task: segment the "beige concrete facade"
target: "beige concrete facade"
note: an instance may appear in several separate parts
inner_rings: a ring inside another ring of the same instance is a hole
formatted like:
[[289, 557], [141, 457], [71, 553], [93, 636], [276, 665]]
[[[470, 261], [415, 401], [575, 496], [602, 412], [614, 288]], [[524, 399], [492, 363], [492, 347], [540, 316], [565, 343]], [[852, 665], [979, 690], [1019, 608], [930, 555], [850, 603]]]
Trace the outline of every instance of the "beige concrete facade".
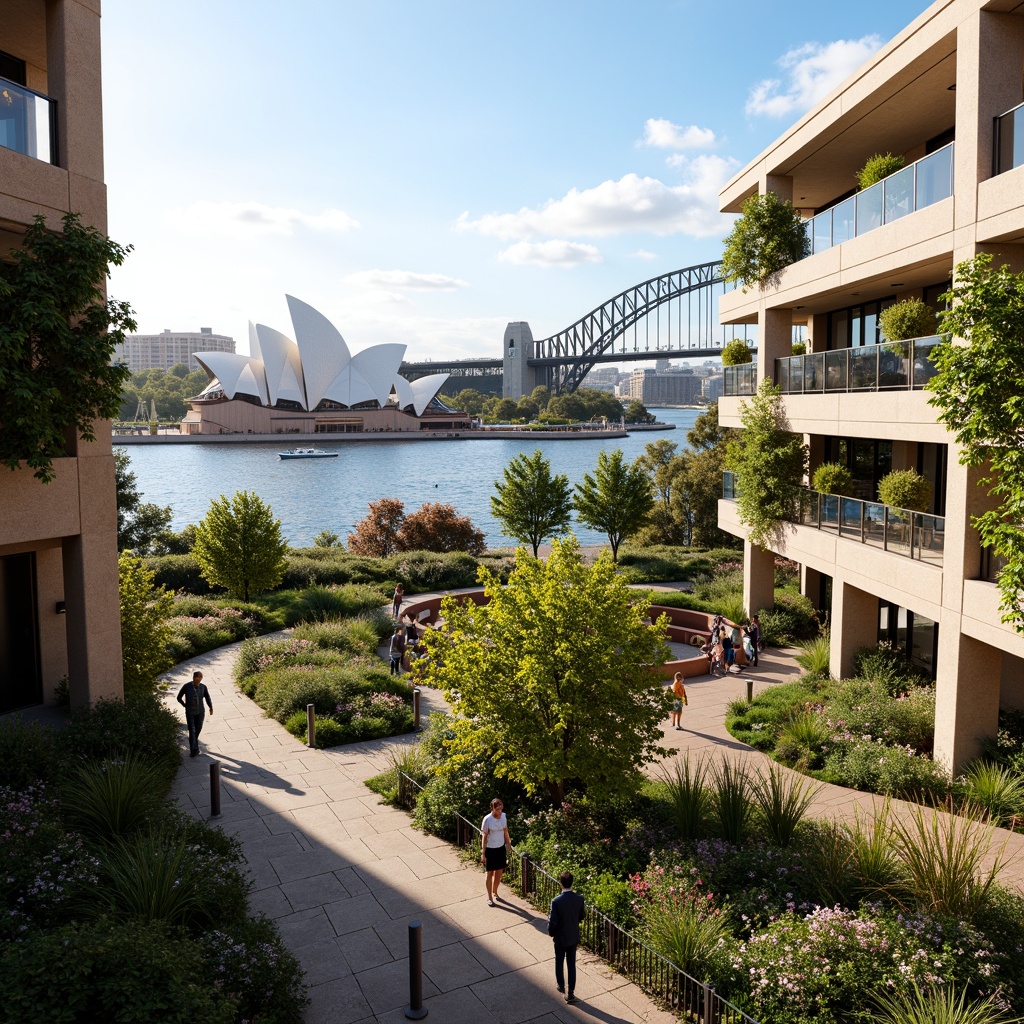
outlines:
[[[834, 207], [850, 193], [856, 171], [875, 153], [901, 154], [909, 164], [952, 144], [952, 195], [820, 251], [784, 269], [775, 286], [727, 292], [719, 305], [722, 323], [759, 325], [758, 380], [775, 379], [776, 360], [790, 354], [793, 326], [806, 326], [810, 352], [841, 348], [829, 331], [832, 316], [868, 303], [923, 297], [951, 279], [955, 265], [985, 251], [1016, 269], [1024, 268], [1024, 166], [997, 173], [993, 157], [996, 118], [1024, 102], [1024, 5], [1017, 0], [938, 0], [731, 180], [719, 195], [722, 211], [738, 212], [745, 197], [775, 191], [808, 218]], [[854, 649], [877, 638], [880, 600], [938, 624], [934, 666], [937, 684], [936, 757], [954, 768], [977, 754], [980, 740], [995, 733], [999, 705], [1019, 707], [1024, 699], [1024, 638], [1000, 620], [996, 585], [984, 578], [982, 552], [971, 522], [988, 501], [977, 471], [960, 466], [956, 445], [937, 419], [924, 391], [907, 390], [785, 395], [785, 406], [791, 429], [806, 436], [812, 471], [837, 439], [873, 439], [890, 447], [893, 469], [916, 465], [926, 446], [945, 455], [942, 483], [944, 526], [941, 562], [910, 558], [809, 526], [785, 526], [776, 550], [801, 563], [809, 597], [823, 576], [831, 577], [832, 673], [849, 674]], [[768, 559], [746, 543], [745, 601], [757, 608], [770, 582]], [[720, 502], [721, 528], [746, 539], [733, 502]], [[738, 428], [742, 398], [721, 398], [720, 423]]]
[[[15, 471], [0, 468], [0, 567], [9, 556], [30, 556], [37, 653], [35, 679], [0, 679], [5, 710], [53, 700], [54, 687], [68, 674], [73, 705], [80, 706], [123, 693], [117, 567], [115, 490], [109, 421], [95, 424], [95, 442], [71, 438], [64, 457], [55, 461], [56, 477], [49, 485], [38, 482], [24, 466]], [[5, 0], [0, 25], [0, 49], [25, 62], [25, 86], [56, 101], [56, 150], [50, 163], [11, 149], [0, 148], [0, 256], [18, 245], [25, 227], [39, 214], [56, 230], [66, 212], [80, 213], [85, 223], [106, 231], [106, 191], [103, 178], [103, 158], [99, 0]], [[8, 602], [20, 595], [8, 592]]]

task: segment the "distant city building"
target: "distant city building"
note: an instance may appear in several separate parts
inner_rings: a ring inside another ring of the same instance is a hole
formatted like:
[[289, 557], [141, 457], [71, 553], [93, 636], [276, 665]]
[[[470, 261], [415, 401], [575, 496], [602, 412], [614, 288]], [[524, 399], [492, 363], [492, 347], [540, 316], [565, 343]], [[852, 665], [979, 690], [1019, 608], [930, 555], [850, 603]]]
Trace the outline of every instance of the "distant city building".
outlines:
[[166, 329], [161, 334], [149, 335], [127, 335], [123, 344], [115, 347], [113, 362], [124, 362], [133, 374], [153, 368], [168, 369], [182, 363], [186, 364], [190, 372], [201, 368], [193, 353], [204, 352], [236, 353], [234, 338], [213, 333], [212, 328], [204, 327], [198, 332], [176, 332]]
[[621, 375], [617, 367], [601, 367], [591, 369], [581, 384], [582, 388], [604, 391], [614, 394]]
[[628, 398], [641, 401], [645, 405], [691, 405], [696, 403], [702, 392], [703, 379], [695, 374], [687, 367], [680, 367], [663, 372], [648, 368], [634, 370], [629, 379], [628, 390]]
[[709, 403], [717, 401], [723, 395], [723, 384], [724, 376], [720, 373], [713, 376], [707, 377], [702, 380], [704, 398]]

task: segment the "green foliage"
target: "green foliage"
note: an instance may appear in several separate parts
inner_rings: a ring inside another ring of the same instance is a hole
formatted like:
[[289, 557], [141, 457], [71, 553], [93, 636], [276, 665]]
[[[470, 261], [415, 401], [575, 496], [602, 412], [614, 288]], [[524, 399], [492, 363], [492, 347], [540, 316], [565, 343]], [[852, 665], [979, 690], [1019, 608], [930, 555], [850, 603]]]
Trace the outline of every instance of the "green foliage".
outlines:
[[355, 532], [348, 536], [348, 549], [353, 554], [382, 558], [404, 551], [464, 552], [478, 556], [485, 551], [484, 534], [467, 517], [458, 516], [453, 505], [441, 503], [426, 503], [414, 512], [406, 514], [403, 502], [397, 499], [385, 498], [369, 504], [369, 514], [355, 525]]
[[563, 474], [552, 476], [550, 463], [537, 448], [532, 456], [521, 454], [512, 459], [504, 471], [503, 480], [494, 482], [497, 494], [491, 497], [492, 514], [502, 525], [502, 532], [525, 544], [530, 544], [536, 559], [539, 546], [546, 538], [559, 536], [568, 533], [572, 508], [571, 493], [567, 477]]
[[822, 463], [814, 471], [812, 478], [812, 487], [820, 493], [851, 496], [854, 494], [853, 477], [847, 466], [839, 463]]
[[119, 418], [123, 421], [132, 421], [141, 400], [147, 410], [155, 403], [159, 420], [165, 422], [179, 422], [189, 409], [188, 399], [199, 394], [209, 382], [206, 372], [200, 368], [189, 373], [186, 364], [178, 364], [168, 370], [153, 368], [140, 371], [132, 375], [122, 391]]
[[579, 388], [575, 392], [556, 395], [550, 398], [543, 413], [539, 418], [542, 423], [561, 422], [577, 422], [606, 419], [616, 422], [624, 415], [622, 403], [610, 393], [594, 389]]
[[801, 644], [801, 652], [795, 656], [795, 660], [806, 673], [812, 676], [828, 676], [830, 669], [830, 637], [828, 633], [824, 632], [814, 639]]
[[890, 820], [891, 806], [887, 799], [881, 808], [875, 808], [869, 821], [863, 820], [859, 812], [855, 812], [854, 824], [845, 824], [842, 829], [849, 843], [849, 865], [853, 889], [862, 899], [873, 900], [887, 896], [899, 900], [903, 895], [903, 867], [896, 852]]
[[154, 583], [173, 592], [183, 592], [194, 595], [203, 595], [211, 592], [211, 585], [203, 575], [199, 563], [191, 553], [183, 553], [148, 557], [144, 560], [147, 568], [154, 573]]
[[969, 804], [982, 808], [988, 813], [989, 819], [998, 825], [1010, 824], [1017, 816], [1024, 815], [1024, 779], [1019, 773], [981, 759], [969, 765], [964, 773], [963, 783]]
[[125, 692], [152, 690], [157, 676], [171, 666], [172, 660], [168, 652], [171, 633], [168, 623], [174, 601], [172, 594], [154, 585], [154, 575], [143, 562], [126, 552], [122, 552], [118, 559], [122, 654]]
[[929, 985], [924, 988], [915, 983], [909, 992], [879, 995], [876, 1012], [868, 1019], [874, 1024], [1014, 1024], [1023, 1020], [1022, 1016], [1012, 1016], [992, 997], [970, 1001], [967, 987]]
[[731, 938], [731, 928], [728, 918], [716, 910], [707, 910], [696, 902], [671, 903], [665, 902], [654, 906], [646, 918], [646, 933], [651, 945], [688, 974], [703, 982], [720, 975], [725, 958], [727, 941]]
[[814, 638], [819, 631], [819, 627], [813, 605], [809, 599], [802, 595], [784, 591], [775, 593], [775, 606], [771, 609], [760, 609], [758, 613], [764, 644], [771, 646], [784, 646]]
[[762, 289], [776, 283], [785, 267], [810, 254], [810, 244], [804, 223], [788, 201], [780, 199], [773, 191], [761, 195], [753, 195], [743, 202], [741, 216], [734, 222], [732, 230], [724, 240], [721, 273], [726, 281], [739, 284], [746, 288], [756, 284]]
[[625, 463], [622, 451], [618, 449], [609, 455], [606, 451], [599, 451], [595, 476], [585, 472], [582, 483], [575, 488], [575, 502], [577, 517], [582, 524], [605, 533], [608, 537], [613, 562], [617, 561], [619, 547], [623, 540], [635, 534], [644, 524], [654, 505], [654, 500], [647, 475], [640, 465]]
[[876, 154], [869, 158], [855, 176], [860, 190], [864, 190], [902, 169], [905, 165], [904, 157], [888, 153], [882, 154]]
[[937, 321], [935, 310], [919, 299], [913, 298], [900, 301], [882, 310], [879, 316], [879, 322], [883, 336], [888, 340], [893, 342], [936, 335], [937, 329]]
[[761, 823], [772, 842], [781, 847], [789, 846], [815, 794], [815, 787], [778, 765], [771, 764], [765, 769], [759, 768], [749, 778], [751, 796], [760, 818]]
[[722, 348], [721, 359], [723, 366], [730, 366], [747, 364], [752, 361], [752, 353], [750, 347], [744, 339], [734, 337]]
[[870, 682], [882, 685], [890, 696], [898, 696], [907, 692], [913, 687], [928, 682], [910, 663], [903, 652], [898, 650], [890, 642], [884, 641], [873, 647], [862, 648], [855, 653], [853, 661], [855, 675]]
[[230, 500], [224, 496], [212, 501], [209, 511], [197, 528], [193, 554], [207, 580], [214, 586], [224, 587], [246, 602], [253, 595], [278, 586], [284, 574], [287, 546], [281, 536], [281, 521], [274, 518], [271, 510], [255, 492], [239, 491]]
[[171, 508], [143, 502], [141, 493], [138, 489], [135, 475], [131, 470], [130, 458], [125, 448], [113, 447], [117, 512], [118, 551], [130, 550], [139, 555], [147, 554], [159, 543], [159, 539], [166, 533], [172, 517]]
[[584, 565], [575, 538], [556, 543], [545, 563], [517, 552], [516, 567], [506, 587], [485, 570], [480, 575], [489, 601], [484, 607], [447, 598], [441, 608], [448, 627], [443, 631], [428, 631], [424, 639], [430, 657], [421, 674], [423, 680], [442, 689], [456, 711], [448, 770], [457, 772], [482, 749], [491, 752], [495, 773], [521, 783], [530, 793], [545, 791], [558, 804], [572, 784], [598, 796], [634, 791], [641, 766], [657, 753], [667, 699], [658, 679], [647, 666], [665, 661], [664, 624], [644, 625], [645, 610], [634, 603], [634, 595], [616, 575], [610, 559], [601, 556], [591, 567]]
[[296, 628], [293, 634], [295, 639], [312, 641], [318, 648], [348, 653], [360, 656], [370, 656], [375, 654], [381, 642], [393, 631], [394, 622], [382, 609], [374, 615], [327, 620], [304, 624]]
[[750, 542], [765, 547], [774, 547], [782, 522], [793, 518], [797, 507], [806, 460], [806, 452], [801, 436], [789, 431], [781, 392], [768, 379], [759, 385], [757, 394], [750, 403], [741, 402], [741, 420], [743, 428], [737, 437], [729, 441], [726, 451], [725, 466], [740, 477], [742, 488], [737, 501], [739, 518], [748, 528]]
[[1019, 528], [1024, 519], [1024, 450], [1019, 442], [1024, 416], [1019, 384], [1024, 378], [1024, 273], [1013, 274], [1006, 265], [994, 270], [991, 254], [982, 254], [955, 268], [953, 290], [942, 297], [951, 307], [941, 314], [941, 334], [963, 339], [968, 345], [944, 344], [937, 347], [934, 358], [938, 373], [927, 385], [934, 394], [929, 401], [939, 409], [939, 419], [956, 436], [961, 464], [984, 468], [978, 485], [988, 487], [990, 509], [972, 520], [983, 546], [1006, 563], [998, 575], [1003, 620], [1024, 632], [1024, 532]]
[[128, 376], [126, 367], [110, 364], [114, 349], [135, 326], [130, 305], [105, 297], [104, 291], [110, 265], [121, 266], [129, 251], [91, 227], [83, 226], [78, 214], [64, 215], [62, 233], [50, 231], [42, 214], [36, 216], [17, 247], [0, 264], [0, 407], [3, 411], [3, 428], [0, 432], [0, 463], [14, 471], [24, 459], [38, 480], [49, 482], [54, 476], [53, 459], [65, 455], [66, 435], [73, 431], [88, 441], [94, 440], [94, 420], [113, 417], [119, 408], [121, 387]]
[[931, 504], [933, 492], [929, 481], [913, 469], [891, 471], [880, 480], [878, 486], [878, 497], [883, 504], [896, 508], [919, 512], [926, 512]]
[[[171, 634], [168, 643], [168, 651], [174, 661], [179, 662], [236, 641], [244, 639], [266, 629], [264, 616], [249, 614], [246, 609], [220, 605], [211, 599], [189, 595], [175, 599], [167, 624]], [[208, 606], [200, 611], [202, 605]]]
[[751, 818], [753, 808], [750, 797], [750, 782], [744, 766], [738, 766], [727, 758], [712, 766], [711, 774], [712, 782], [710, 797], [710, 807], [723, 839], [727, 842], [739, 844], [743, 839]]
[[336, 548], [341, 546], [339, 536], [336, 534], [327, 530], [321, 530], [314, 538], [314, 546], [320, 548]]
[[703, 834], [710, 805], [710, 796], [707, 784], [708, 776], [708, 764], [699, 756], [692, 765], [688, 754], [676, 757], [670, 765], [663, 765], [661, 778], [667, 790], [673, 818], [673, 824], [679, 837], [684, 840], [696, 840]]
[[949, 779], [944, 770], [930, 759], [899, 746], [888, 746], [878, 742], [866, 741], [855, 741], [844, 744], [837, 744], [826, 757], [823, 776], [828, 781], [832, 781], [852, 788], [911, 799], [943, 799], [949, 790]]
[[814, 712], [800, 711], [793, 713], [778, 735], [778, 740], [773, 754], [777, 759], [802, 771], [821, 767], [826, 746], [832, 735], [832, 730], [825, 721]]
[[161, 773], [156, 765], [132, 754], [117, 762], [88, 762], [77, 769], [63, 789], [62, 798], [64, 817], [75, 827], [84, 833], [102, 840], [123, 837], [141, 829], [153, 819], [163, 802]]
[[626, 404], [623, 415], [627, 423], [634, 424], [649, 424], [656, 422], [656, 417], [648, 411], [644, 404], [638, 399], [632, 399]]
[[805, 342], [794, 342], [792, 345], [791, 354], [794, 356], [804, 355], [807, 351], [807, 346]]
[[52, 730], [42, 727], [39, 723], [22, 721], [8, 716], [0, 719], [0, 787], [10, 787], [20, 789], [36, 784], [39, 780], [52, 778], [56, 774], [58, 759], [58, 750]]

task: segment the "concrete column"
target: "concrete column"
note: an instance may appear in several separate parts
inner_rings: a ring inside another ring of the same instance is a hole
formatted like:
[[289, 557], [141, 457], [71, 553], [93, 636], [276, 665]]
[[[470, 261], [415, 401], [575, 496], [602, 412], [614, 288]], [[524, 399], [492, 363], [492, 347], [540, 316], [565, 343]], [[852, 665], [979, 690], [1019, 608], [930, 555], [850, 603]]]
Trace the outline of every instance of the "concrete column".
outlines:
[[40, 667], [43, 690], [43, 703], [53, 704], [55, 689], [61, 678], [68, 673], [66, 615], [57, 612], [57, 603], [65, 600], [61, 547], [54, 546], [36, 548], [36, 578], [38, 621], [40, 652]]
[[814, 608], [818, 608], [820, 599], [822, 574], [817, 570], [801, 564], [800, 571], [800, 594], [812, 601]]
[[790, 309], [768, 309], [762, 300], [759, 310], [757, 368], [759, 382], [767, 379], [775, 381], [775, 360], [792, 355], [792, 313]]
[[850, 678], [854, 673], [853, 660], [856, 652], [862, 648], [876, 646], [878, 637], [878, 597], [857, 588], [836, 577], [832, 586], [830, 674], [836, 678]]
[[943, 621], [939, 629], [934, 757], [936, 762], [955, 772], [981, 752], [980, 740], [995, 737], [998, 727], [1002, 666], [1002, 653], [999, 648], [985, 643], [961, 632], [957, 618], [951, 616], [952, 622]]
[[771, 609], [774, 605], [775, 556], [773, 552], [755, 545], [746, 539], [744, 543], [743, 600], [745, 609], [748, 615], [752, 615], [764, 608]]
[[761, 179], [759, 188], [762, 195], [772, 191], [782, 200], [793, 203], [793, 181], [792, 176], [772, 174], [768, 173]]
[[808, 352], [825, 352], [828, 347], [828, 314], [814, 314], [810, 319], [808, 334]]
[[825, 439], [824, 435], [816, 434], [804, 434], [804, 443], [808, 452], [808, 486], [813, 478], [814, 471], [825, 461]]

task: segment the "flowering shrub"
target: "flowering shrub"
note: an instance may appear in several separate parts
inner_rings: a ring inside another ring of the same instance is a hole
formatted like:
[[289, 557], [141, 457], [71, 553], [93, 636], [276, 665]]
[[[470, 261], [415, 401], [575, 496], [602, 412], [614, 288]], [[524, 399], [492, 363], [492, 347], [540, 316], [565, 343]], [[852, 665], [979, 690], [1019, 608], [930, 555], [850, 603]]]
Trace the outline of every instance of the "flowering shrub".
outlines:
[[233, 607], [221, 608], [209, 599], [189, 597], [177, 599], [167, 624], [171, 632], [168, 649], [175, 661], [181, 661], [232, 642], [254, 636], [259, 630], [259, 625], [252, 617]]
[[824, 778], [842, 785], [871, 792], [915, 798], [930, 794], [944, 796], [949, 788], [949, 777], [942, 768], [925, 755], [917, 754], [912, 748], [886, 745], [881, 738], [874, 740], [868, 735], [861, 739], [837, 742], [825, 759]]

